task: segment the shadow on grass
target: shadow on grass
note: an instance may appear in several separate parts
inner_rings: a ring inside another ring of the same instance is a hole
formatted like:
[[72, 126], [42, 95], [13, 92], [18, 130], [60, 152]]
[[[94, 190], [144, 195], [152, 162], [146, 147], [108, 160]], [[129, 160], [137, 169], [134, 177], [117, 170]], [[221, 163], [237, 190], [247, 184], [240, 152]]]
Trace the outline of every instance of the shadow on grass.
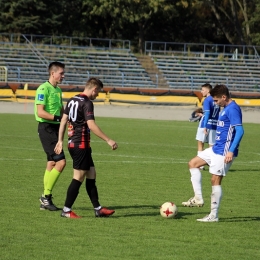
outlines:
[[251, 221], [249, 222], [254, 221], [260, 221], [260, 217], [235, 217], [233, 218], [220, 218], [220, 222], [246, 222]]
[[[115, 215], [113, 215], [113, 218], [136, 217], [156, 216], [160, 215], [160, 207], [157, 205], [138, 205], [118, 206], [112, 206], [114, 205], [107, 207], [116, 211]], [[180, 212], [180, 209], [177, 215], [174, 219], [181, 219], [188, 215], [193, 215], [198, 213], [184, 212]], [[80, 210], [93, 210], [93, 209], [82, 207], [75, 207], [75, 211]], [[129, 209], [128, 213], [120, 212], [121, 208], [122, 210]], [[131, 209], [135, 209], [134, 212], [131, 212]], [[138, 213], [137, 211], [138, 209]]]
[[[239, 171], [243, 172], [247, 171], [244, 169], [229, 169], [229, 172], [239, 172]], [[259, 169], [251, 169], [248, 171], [252, 172], [250, 171], [255, 172], [259, 172]]]
[[[244, 172], [247, 170], [243, 169], [229, 169], [229, 172]], [[251, 169], [248, 171], [253, 172], [259, 172], [259, 169]], [[209, 173], [209, 170], [207, 169], [205, 170], [203, 170], [202, 173]]]

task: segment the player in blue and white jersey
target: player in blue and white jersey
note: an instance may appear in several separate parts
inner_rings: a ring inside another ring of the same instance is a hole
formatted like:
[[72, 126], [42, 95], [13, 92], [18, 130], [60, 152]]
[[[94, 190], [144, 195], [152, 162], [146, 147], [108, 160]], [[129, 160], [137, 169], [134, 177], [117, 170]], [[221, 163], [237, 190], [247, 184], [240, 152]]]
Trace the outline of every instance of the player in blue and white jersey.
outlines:
[[220, 113], [217, 124], [216, 135], [216, 141], [213, 146], [206, 149], [197, 156], [192, 159], [189, 163], [189, 168], [191, 175], [191, 180], [194, 192], [194, 196], [186, 202], [181, 203], [185, 206], [191, 206], [189, 207], [197, 206], [199, 207], [204, 205], [204, 202], [202, 194], [202, 178], [200, 169], [198, 168], [207, 164], [209, 165], [209, 171], [212, 175], [211, 180], [212, 189], [211, 198], [211, 209], [210, 214], [201, 219], [197, 219], [197, 221], [204, 222], [218, 222], [218, 214], [221, 198], [222, 200], [222, 190], [221, 183], [223, 178], [227, 173], [233, 162], [235, 157], [237, 157], [239, 145], [244, 133], [242, 122], [242, 113], [240, 107], [230, 97], [229, 89], [224, 85], [216, 85], [211, 91], [210, 93], [215, 103], [221, 107], [223, 107], [223, 109]]
[[[216, 130], [217, 126], [217, 122], [219, 114], [220, 108], [217, 104], [215, 104], [210, 92], [212, 90], [212, 86], [208, 83], [207, 83], [203, 85], [202, 84], [201, 91], [202, 94], [205, 99], [203, 103], [203, 116], [200, 121], [199, 124], [196, 135], [196, 139], [198, 142], [198, 149], [197, 154], [199, 154], [203, 151], [204, 147], [204, 143], [208, 143], [210, 147], [214, 145], [215, 141]], [[203, 167], [200, 168], [203, 169]]]

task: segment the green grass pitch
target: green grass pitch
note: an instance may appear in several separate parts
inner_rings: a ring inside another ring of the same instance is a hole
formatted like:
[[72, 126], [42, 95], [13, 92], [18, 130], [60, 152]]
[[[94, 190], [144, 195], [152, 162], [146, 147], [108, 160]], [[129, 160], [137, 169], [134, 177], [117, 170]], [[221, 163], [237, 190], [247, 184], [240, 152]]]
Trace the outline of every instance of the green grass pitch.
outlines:
[[[73, 209], [83, 219], [65, 219], [60, 217], [60, 212], [39, 211], [39, 198], [42, 192], [43, 173], [46, 161], [37, 133], [37, 123], [32, 115], [0, 114], [1, 127], [0, 140], [0, 185], [0, 206], [1, 210], [0, 223], [0, 259], [27, 260], [55, 259], [96, 260], [108, 259], [155, 260], [224, 259], [260, 259], [259, 241], [260, 225], [259, 189], [260, 158], [259, 137], [259, 124], [244, 124], [245, 134], [240, 147], [240, 153], [223, 182], [223, 198], [219, 215], [220, 223], [196, 223], [196, 218], [203, 217], [210, 212], [210, 175], [207, 170], [203, 172], [203, 192], [205, 203], [204, 208], [186, 208], [181, 206], [181, 202], [188, 199], [193, 195], [187, 163], [197, 153], [197, 144], [195, 138], [197, 124], [188, 122], [106, 118], [96, 117], [97, 123], [110, 137], [118, 142], [119, 149], [114, 151], [103, 141], [92, 135], [93, 156], [97, 172], [97, 182], [101, 204], [117, 210], [110, 218], [96, 219], [83, 185]], [[63, 206], [67, 189], [72, 177], [72, 162], [65, 146], [67, 165], [53, 192], [54, 203], [59, 206]], [[179, 213], [175, 219], [163, 219], [159, 213], [159, 206], [166, 201], [172, 201], [177, 205]]]

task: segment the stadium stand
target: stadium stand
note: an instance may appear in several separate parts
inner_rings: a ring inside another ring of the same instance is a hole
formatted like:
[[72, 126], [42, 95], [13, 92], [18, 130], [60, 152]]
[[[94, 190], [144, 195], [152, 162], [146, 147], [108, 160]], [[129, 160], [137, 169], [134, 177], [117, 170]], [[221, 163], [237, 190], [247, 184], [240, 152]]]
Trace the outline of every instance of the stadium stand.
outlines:
[[226, 84], [231, 91], [254, 92], [260, 92], [260, 87], [259, 83], [260, 77], [259, 69], [260, 63], [260, 58], [258, 52], [260, 52], [260, 46], [231, 45], [203, 43], [187, 43], [165, 42], [161, 42], [145, 41], [145, 54], [151, 58], [157, 66], [159, 70], [163, 75], [168, 84], [170, 89], [182, 89], [199, 90], [202, 83], [209, 82], [213, 84], [220, 83]]
[[215, 84], [222, 83], [227, 85], [231, 91], [260, 91], [260, 73], [258, 60], [254, 59], [246, 59], [236, 60], [229, 58], [222, 59], [218, 57], [214, 58], [215, 57], [197, 57], [181, 56], [153, 55], [152, 58], [160, 71], [162, 72], [170, 87], [170, 88], [193, 89], [198, 89], [203, 83], [208, 82]]
[[[70, 44], [49, 44], [30, 41], [23, 35], [25, 40], [21, 41], [14, 41], [0, 40], [0, 67], [6, 68], [8, 77], [6, 82], [29, 83], [40, 83], [46, 80], [47, 76], [47, 67], [50, 61], [57, 60], [66, 63], [66, 72], [64, 84], [70, 86], [83, 86], [89, 77], [99, 77], [104, 83], [105, 87], [118, 88], [122, 87], [135, 88], [155, 88], [196, 91], [200, 90], [201, 83], [209, 82], [213, 84], [220, 83], [226, 84], [232, 91], [249, 92], [260, 92], [259, 80], [260, 82], [259, 57], [255, 48], [253, 45], [254, 54], [250, 56], [244, 53], [245, 46], [236, 48], [236, 46], [221, 46], [222, 52], [208, 52], [212, 50], [220, 50], [219, 45], [194, 44], [195, 52], [192, 43], [188, 49], [187, 44], [167, 43], [163, 43], [164, 49], [167, 44], [171, 44], [168, 49], [156, 50], [146, 48], [145, 55], [134, 55], [129, 48], [119, 48], [113, 49], [105, 47], [103, 48], [91, 45], [83, 47]], [[174, 50], [176, 44], [179, 50]], [[145, 44], [155, 46], [148, 42]], [[198, 48], [204, 49], [198, 52]], [[110, 45], [112, 40], [108, 40]], [[237, 52], [242, 49], [242, 53]]]
[[123, 87], [134, 87], [151, 88], [155, 87], [153, 82], [134, 54], [127, 52], [101, 51], [99, 50], [90, 50], [86, 48], [64, 46], [46, 45], [33, 45], [33, 49], [29, 44], [17, 44], [2, 43], [0, 46], [0, 66], [5, 66], [8, 70], [8, 82], [20, 82], [35, 83], [44, 81], [47, 77], [47, 66], [50, 61], [57, 60], [66, 63], [66, 75], [64, 83], [70, 85], [84, 85], [86, 81], [89, 77], [99, 77], [106, 86]]

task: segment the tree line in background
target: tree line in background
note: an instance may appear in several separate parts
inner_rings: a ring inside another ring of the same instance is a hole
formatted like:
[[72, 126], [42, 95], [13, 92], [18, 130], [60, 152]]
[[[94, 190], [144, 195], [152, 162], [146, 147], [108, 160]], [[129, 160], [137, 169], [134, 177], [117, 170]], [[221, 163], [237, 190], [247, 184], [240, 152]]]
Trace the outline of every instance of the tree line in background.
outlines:
[[178, 42], [207, 43], [220, 44], [247, 45], [260, 45], [260, 0], [143, 0], [61, 0], [57, 1], [49, 0], [0, 0], [0, 32], [5, 33], [15, 33], [82, 37], [119, 39], [130, 40], [133, 51], [142, 53], [145, 41]]

